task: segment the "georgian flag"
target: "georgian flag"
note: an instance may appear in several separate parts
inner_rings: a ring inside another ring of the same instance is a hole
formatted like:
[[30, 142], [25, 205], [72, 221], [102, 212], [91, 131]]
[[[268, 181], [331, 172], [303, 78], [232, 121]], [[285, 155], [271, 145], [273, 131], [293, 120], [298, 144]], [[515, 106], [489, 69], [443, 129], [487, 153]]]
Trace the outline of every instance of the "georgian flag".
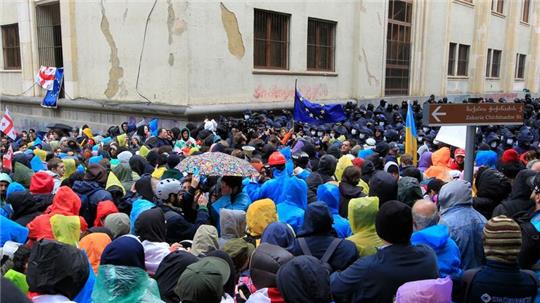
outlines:
[[11, 117], [10, 117], [8, 109], [6, 107], [5, 113], [0, 121], [0, 130], [10, 138], [13, 140], [17, 139], [16, 138], [16, 134], [15, 130], [14, 123]]
[[54, 67], [41, 66], [39, 72], [36, 76], [36, 83], [48, 91], [53, 89], [55, 77], [57, 69], [58, 68]]
[[11, 143], [8, 149], [4, 155], [2, 157], [2, 163], [3, 169], [5, 169], [11, 171], [12, 171], [13, 165], [12, 166], [13, 150]]

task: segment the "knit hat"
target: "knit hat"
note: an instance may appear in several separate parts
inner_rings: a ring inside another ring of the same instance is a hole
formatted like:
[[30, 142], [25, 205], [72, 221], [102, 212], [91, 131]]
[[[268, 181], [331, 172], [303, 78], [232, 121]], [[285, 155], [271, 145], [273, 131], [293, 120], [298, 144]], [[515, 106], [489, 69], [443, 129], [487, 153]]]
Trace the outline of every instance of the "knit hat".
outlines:
[[30, 192], [33, 194], [50, 194], [52, 191], [54, 187], [54, 181], [52, 177], [52, 176], [45, 172], [38, 172], [31, 177], [30, 186]]
[[507, 178], [514, 179], [520, 170], [524, 169], [524, 166], [520, 160], [517, 152], [513, 149], [509, 149], [504, 151], [499, 162], [497, 164], [497, 169], [503, 173]]
[[411, 207], [397, 200], [392, 200], [384, 203], [380, 208], [377, 214], [375, 223], [377, 235], [382, 239], [392, 244], [408, 244], [413, 231], [413, 223]]
[[513, 149], [508, 149], [503, 152], [501, 159], [501, 163], [506, 164], [510, 163], [511, 162], [519, 162], [519, 156], [517, 152]]
[[485, 252], [486, 259], [506, 263], [510, 263], [512, 264], [517, 263], [517, 258], [520, 251], [522, 240], [520, 227], [515, 221], [503, 215], [501, 215], [490, 219], [484, 227], [483, 232], [484, 254]]

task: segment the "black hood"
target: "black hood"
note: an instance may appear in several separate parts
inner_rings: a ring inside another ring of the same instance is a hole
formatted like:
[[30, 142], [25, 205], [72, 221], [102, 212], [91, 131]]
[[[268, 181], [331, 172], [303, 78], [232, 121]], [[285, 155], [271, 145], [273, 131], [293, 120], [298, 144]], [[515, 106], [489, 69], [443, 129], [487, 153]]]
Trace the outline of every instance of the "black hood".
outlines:
[[129, 160], [129, 164], [130, 168], [140, 176], [144, 174], [150, 174], [152, 173], [154, 169], [149, 163], [146, 159], [141, 156], [137, 155], [133, 155]]
[[475, 185], [477, 189], [477, 197], [488, 198], [494, 201], [501, 201], [505, 199], [510, 193], [512, 189], [512, 186], [509, 180], [500, 172], [494, 169], [485, 167], [481, 167], [478, 172], [475, 181]]
[[188, 266], [198, 261], [199, 259], [189, 252], [181, 251], [176, 251], [166, 256], [160, 264], [154, 277], [157, 282], [161, 296], [161, 299], [168, 303], [178, 302], [181, 301], [174, 291], [174, 290], [179, 278]]
[[527, 183], [528, 179], [536, 174], [536, 172], [529, 169], [527, 169], [519, 172], [514, 180], [512, 190], [510, 194], [509, 199], [516, 200], [518, 199], [523, 200], [529, 200], [532, 193], [532, 189]]
[[398, 187], [396, 179], [390, 174], [386, 172], [382, 171], [377, 171], [370, 180], [369, 185], [369, 196], [377, 196], [379, 199], [379, 207], [381, 207], [384, 203], [388, 201], [397, 199], [397, 195]]
[[331, 234], [332, 230], [333, 219], [329, 209], [325, 202], [314, 202], [309, 204], [305, 212], [303, 225], [300, 232], [299, 231], [299, 236], [306, 236], [326, 234]]
[[13, 215], [11, 219], [16, 220], [21, 217], [29, 214], [39, 212], [40, 205], [37, 205], [32, 194], [28, 191], [23, 191], [21, 192], [15, 192], [11, 193], [7, 200], [7, 203], [11, 204], [13, 211]]
[[337, 163], [337, 159], [333, 156], [328, 154], [326, 155], [325, 155], [319, 160], [317, 172], [322, 175], [328, 176], [332, 177], [335, 173]]

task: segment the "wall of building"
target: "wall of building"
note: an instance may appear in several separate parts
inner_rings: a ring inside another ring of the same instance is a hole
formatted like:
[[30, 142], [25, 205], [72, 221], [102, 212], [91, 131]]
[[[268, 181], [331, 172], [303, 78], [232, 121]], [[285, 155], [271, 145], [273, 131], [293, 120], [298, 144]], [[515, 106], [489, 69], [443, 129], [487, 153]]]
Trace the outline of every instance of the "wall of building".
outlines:
[[[60, 0], [66, 97], [71, 100], [81, 98], [107, 102], [118, 107], [135, 103], [150, 103], [184, 107], [200, 114], [203, 107], [214, 113], [231, 108], [238, 109], [261, 106], [278, 107], [291, 105], [294, 95], [294, 83], [296, 78], [303, 95], [314, 100], [371, 100], [384, 97], [385, 65], [388, 1], [230, 1], [195, 1], [163, 0], [153, 1], [103, 0], [72, 1]], [[540, 80], [536, 75], [540, 68], [539, 22], [537, 17], [540, 10], [539, 1], [531, 1], [531, 11], [528, 25], [520, 22], [522, 0], [505, 1], [505, 17], [491, 14], [489, 0], [473, 0], [472, 4], [458, 0], [441, 0], [433, 1], [413, 0], [413, 33], [411, 59], [410, 95], [417, 97], [455, 95], [463, 96], [474, 93], [507, 94], [520, 92], [526, 87], [538, 94]], [[55, 2], [50, 0], [0, 0], [0, 25], [18, 22], [21, 42], [22, 71], [3, 71], [0, 56], [0, 95], [17, 95], [32, 85], [34, 76], [39, 67], [35, 14], [36, 6]], [[257, 70], [253, 68], [254, 7], [290, 14], [289, 69], [285, 71]], [[309, 17], [337, 21], [335, 73], [307, 72], [307, 25]], [[448, 46], [450, 42], [470, 45], [469, 75], [465, 77], [451, 77], [447, 76]], [[487, 48], [503, 49], [501, 73], [511, 70], [513, 74], [497, 79], [485, 79], [485, 60]], [[522, 81], [514, 81], [515, 52], [527, 54], [526, 78]], [[25, 96], [39, 96], [44, 93], [37, 88], [26, 91]]]

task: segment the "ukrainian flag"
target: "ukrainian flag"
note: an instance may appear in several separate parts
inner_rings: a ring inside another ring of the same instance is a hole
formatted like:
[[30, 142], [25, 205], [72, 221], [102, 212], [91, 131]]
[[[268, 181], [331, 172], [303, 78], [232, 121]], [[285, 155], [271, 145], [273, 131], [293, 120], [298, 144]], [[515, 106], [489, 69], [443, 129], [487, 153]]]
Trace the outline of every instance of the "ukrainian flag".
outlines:
[[407, 110], [405, 130], [406, 131], [405, 142], [405, 153], [411, 155], [413, 159], [413, 164], [416, 165], [417, 163], [417, 135], [415, 123], [414, 116], [411, 104], [409, 102]]

